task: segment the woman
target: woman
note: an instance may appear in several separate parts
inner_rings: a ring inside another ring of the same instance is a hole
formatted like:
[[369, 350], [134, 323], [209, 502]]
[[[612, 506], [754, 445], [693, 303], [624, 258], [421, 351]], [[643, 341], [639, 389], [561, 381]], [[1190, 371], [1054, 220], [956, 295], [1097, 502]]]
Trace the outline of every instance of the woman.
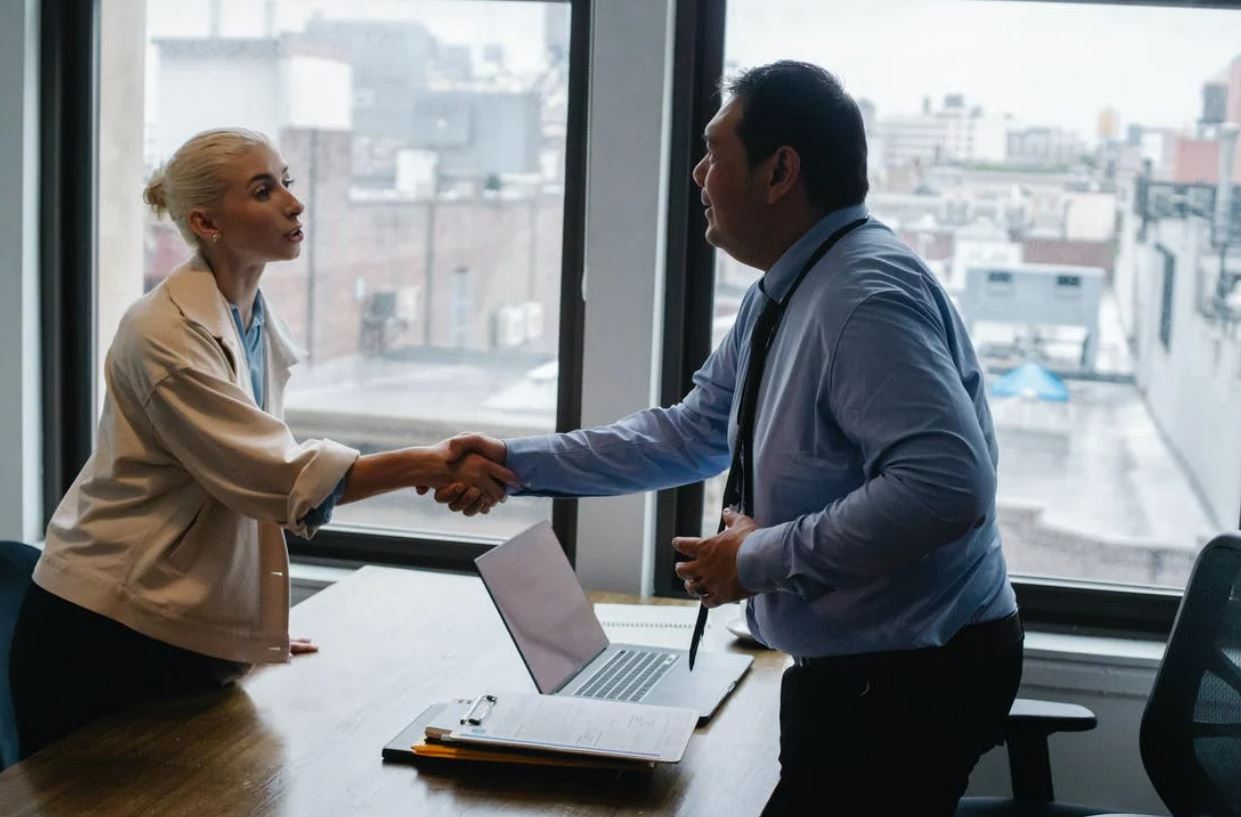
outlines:
[[258, 286], [266, 263], [297, 258], [303, 238], [302, 211], [283, 160], [263, 135], [243, 130], [213, 130], [192, 137], [149, 182], [144, 198], [158, 216], [167, 212], [195, 253], [127, 311], [106, 358], [106, 392], [96, 449], [55, 512], [47, 530], [46, 545], [20, 612], [11, 648], [10, 677], [22, 755], [26, 756], [100, 715], [139, 700], [199, 691], [230, 682], [254, 664], [285, 661], [289, 655], [316, 651], [308, 641], [288, 638], [288, 560], [282, 528], [307, 537], [328, 520], [334, 506], [396, 489], [469, 485], [480, 511], [501, 500], [514, 475], [490, 461], [458, 451], [451, 442], [366, 456], [328, 439], [298, 443], [281, 419], [283, 388], [299, 353]]

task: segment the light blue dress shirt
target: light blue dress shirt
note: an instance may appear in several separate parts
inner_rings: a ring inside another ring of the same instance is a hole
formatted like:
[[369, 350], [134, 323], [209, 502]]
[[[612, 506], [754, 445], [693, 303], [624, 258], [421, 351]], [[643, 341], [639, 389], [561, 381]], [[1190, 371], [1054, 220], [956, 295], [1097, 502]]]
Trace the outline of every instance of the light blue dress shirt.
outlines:
[[[755, 530], [738, 554], [739, 578], [756, 596], [748, 606], [749, 626], [760, 641], [801, 658], [940, 646], [965, 625], [1003, 618], [1017, 610], [1000, 545], [995, 508], [997, 448], [980, 366], [961, 319], [931, 272], [888, 228], [873, 219], [847, 235], [815, 265], [788, 304], [769, 353], [755, 428]], [[734, 327], [694, 377], [695, 387], [679, 405], [641, 411], [610, 425], [562, 434], [509, 440], [507, 464], [525, 484], [520, 493], [545, 496], [595, 496], [666, 488], [710, 478], [728, 467], [736, 433], [736, 415], [749, 354], [749, 334], [766, 296], [781, 300], [804, 263], [833, 231], [867, 214], [861, 205], [831, 212], [792, 246], [763, 277], [745, 295]]]
[[[241, 339], [256, 404], [266, 411], [266, 383], [267, 361], [264, 328], [267, 319], [263, 295], [258, 291], [252, 309], [251, 321], [248, 328], [243, 326], [241, 315], [237, 306], [229, 304], [234, 324]], [[329, 522], [335, 506], [344, 492], [347, 476], [342, 478], [333, 491], [322, 503], [308, 512], [301, 521], [313, 531]]]
[[249, 328], [243, 327], [241, 315], [238, 306], [229, 303], [231, 314], [245, 353], [255, 402], [261, 408], [266, 410], [266, 358], [264, 325], [266, 321], [264, 298], [258, 291], [253, 304]]

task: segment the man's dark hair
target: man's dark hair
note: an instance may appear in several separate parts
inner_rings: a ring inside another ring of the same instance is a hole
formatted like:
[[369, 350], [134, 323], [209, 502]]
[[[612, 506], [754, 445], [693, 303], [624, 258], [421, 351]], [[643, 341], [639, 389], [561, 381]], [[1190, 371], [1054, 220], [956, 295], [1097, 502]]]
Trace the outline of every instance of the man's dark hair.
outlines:
[[797, 151], [801, 161], [801, 173], [810, 203], [827, 211], [863, 202], [868, 191], [866, 138], [861, 111], [832, 73], [812, 64], [785, 60], [749, 69], [725, 84], [725, 89], [737, 97], [742, 105], [742, 116], [737, 128], [751, 167], [768, 158], [780, 147], [786, 145]]

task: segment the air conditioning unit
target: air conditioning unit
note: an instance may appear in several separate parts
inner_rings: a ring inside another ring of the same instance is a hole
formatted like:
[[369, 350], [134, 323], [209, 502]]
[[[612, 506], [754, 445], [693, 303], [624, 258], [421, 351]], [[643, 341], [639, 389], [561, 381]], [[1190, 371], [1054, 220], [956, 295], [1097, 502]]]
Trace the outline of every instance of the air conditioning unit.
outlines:
[[498, 309], [492, 315], [492, 329], [493, 345], [497, 347], [513, 347], [521, 345], [525, 341], [526, 327], [525, 311], [520, 307], [505, 306]]
[[409, 323], [416, 321], [419, 315], [420, 287], [415, 286], [400, 287], [396, 292], [396, 316]]
[[532, 341], [542, 337], [544, 330], [544, 312], [542, 303], [529, 301], [521, 305], [524, 318], [524, 333], [526, 341]]
[[1227, 84], [1210, 82], [1202, 85], [1202, 115], [1200, 120], [1201, 124], [1222, 124], [1226, 119], [1228, 88]]

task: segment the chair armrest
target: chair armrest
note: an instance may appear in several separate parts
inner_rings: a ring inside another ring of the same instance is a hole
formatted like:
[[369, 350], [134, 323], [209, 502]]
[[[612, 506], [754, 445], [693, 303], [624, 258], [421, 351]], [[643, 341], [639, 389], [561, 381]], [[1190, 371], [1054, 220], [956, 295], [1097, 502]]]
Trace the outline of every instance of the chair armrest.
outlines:
[[1059, 732], [1078, 732], [1092, 730], [1097, 724], [1097, 718], [1088, 708], [1071, 704], [1017, 698], [1012, 705], [1005, 727], [1005, 741], [1008, 753], [1013, 795], [1017, 801], [1047, 803], [1054, 801], [1047, 736]]
[[1097, 725], [1097, 718], [1093, 712], [1085, 707], [1073, 704], [1019, 698], [1014, 701], [1007, 719], [1006, 729], [1010, 731], [1034, 732], [1047, 735], [1059, 732], [1079, 732], [1093, 730]]

